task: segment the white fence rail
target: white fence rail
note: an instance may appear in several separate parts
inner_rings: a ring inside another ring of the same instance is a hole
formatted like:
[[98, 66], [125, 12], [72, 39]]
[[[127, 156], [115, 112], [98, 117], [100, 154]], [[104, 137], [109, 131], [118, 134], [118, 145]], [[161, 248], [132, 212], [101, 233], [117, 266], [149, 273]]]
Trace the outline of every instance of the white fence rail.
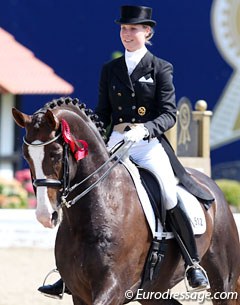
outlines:
[[[48, 248], [53, 248], [54, 246], [57, 228], [53, 229], [48, 229], [44, 228], [41, 224], [37, 222], [34, 210], [10, 210], [0, 209], [0, 248], [17, 247], [25, 247]], [[240, 214], [234, 214], [234, 217], [240, 233]]]
[[50, 229], [44, 228], [41, 224], [37, 222], [35, 214], [35, 210], [7, 209], [0, 209], [0, 248], [15, 247], [26, 247], [49, 248], [53, 248], [54, 246], [57, 229]]

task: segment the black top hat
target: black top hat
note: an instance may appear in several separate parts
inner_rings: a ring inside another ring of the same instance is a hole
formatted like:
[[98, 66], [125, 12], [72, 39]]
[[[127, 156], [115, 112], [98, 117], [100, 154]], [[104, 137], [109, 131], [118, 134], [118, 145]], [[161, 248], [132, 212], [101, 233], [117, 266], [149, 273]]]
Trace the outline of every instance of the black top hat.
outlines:
[[156, 25], [156, 21], [152, 20], [152, 8], [143, 6], [122, 6], [121, 9], [121, 16], [119, 20], [115, 20], [116, 23], [119, 24], [146, 24], [152, 26], [150, 27], [154, 27]]

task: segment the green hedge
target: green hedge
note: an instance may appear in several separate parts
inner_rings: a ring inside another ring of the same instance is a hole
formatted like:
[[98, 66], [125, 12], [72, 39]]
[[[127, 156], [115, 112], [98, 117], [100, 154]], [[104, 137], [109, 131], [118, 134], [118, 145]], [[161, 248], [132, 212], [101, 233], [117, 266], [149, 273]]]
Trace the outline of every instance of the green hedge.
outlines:
[[228, 202], [228, 204], [237, 208], [240, 210], [240, 182], [234, 180], [220, 179], [215, 181], [220, 188], [223, 192], [227, 202]]

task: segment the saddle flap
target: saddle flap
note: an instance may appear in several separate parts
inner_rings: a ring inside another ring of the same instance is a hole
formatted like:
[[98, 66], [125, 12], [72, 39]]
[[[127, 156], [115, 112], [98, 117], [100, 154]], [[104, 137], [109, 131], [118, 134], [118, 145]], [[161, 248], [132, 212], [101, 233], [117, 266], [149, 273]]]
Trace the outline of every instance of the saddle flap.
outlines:
[[189, 218], [195, 235], [199, 235], [203, 234], [206, 230], [206, 221], [203, 209], [199, 201], [181, 185], [177, 185], [177, 192], [182, 201]]
[[[154, 238], [155, 237], [159, 240], [163, 238], [173, 238], [173, 234], [165, 234], [170, 232], [163, 232], [163, 224], [165, 224], [165, 214], [166, 212], [164, 207], [161, 203], [161, 189], [157, 180], [153, 173], [146, 169], [141, 167], [137, 168], [135, 164], [127, 158], [121, 161], [126, 168], [129, 172], [132, 178], [134, 183], [146, 218]], [[206, 229], [206, 222], [204, 213], [200, 203], [195, 197], [186, 190], [183, 186], [177, 185], [177, 191], [182, 201], [190, 219], [192, 225], [193, 231], [195, 235], [203, 234]], [[144, 187], [147, 185], [147, 188]]]
[[147, 193], [153, 209], [156, 216], [161, 222], [163, 224], [165, 223], [166, 217], [166, 212], [163, 204], [162, 203], [161, 193], [161, 189], [157, 179], [156, 178], [152, 172], [147, 169], [137, 166], [141, 179], [143, 185]]

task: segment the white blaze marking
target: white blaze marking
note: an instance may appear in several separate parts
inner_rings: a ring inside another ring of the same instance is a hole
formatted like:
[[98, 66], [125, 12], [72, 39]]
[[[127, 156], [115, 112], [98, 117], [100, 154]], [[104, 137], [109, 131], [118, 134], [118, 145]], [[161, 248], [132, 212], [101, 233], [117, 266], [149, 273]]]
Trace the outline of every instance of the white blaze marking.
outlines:
[[[43, 186], [44, 187], [37, 187], [36, 190], [37, 203], [36, 216], [38, 221], [46, 227], [48, 227], [52, 228], [53, 226], [52, 221], [51, 223], [52, 214], [54, 211], [51, 205], [48, 195], [47, 191], [47, 187]], [[28, 150], [30, 156], [33, 161], [33, 163], [35, 171], [36, 179], [46, 179], [46, 176], [44, 175], [43, 168], [42, 164], [44, 159], [44, 146], [30, 146], [29, 145]], [[36, 141], [34, 141], [33, 144], [41, 143], [42, 142]]]

